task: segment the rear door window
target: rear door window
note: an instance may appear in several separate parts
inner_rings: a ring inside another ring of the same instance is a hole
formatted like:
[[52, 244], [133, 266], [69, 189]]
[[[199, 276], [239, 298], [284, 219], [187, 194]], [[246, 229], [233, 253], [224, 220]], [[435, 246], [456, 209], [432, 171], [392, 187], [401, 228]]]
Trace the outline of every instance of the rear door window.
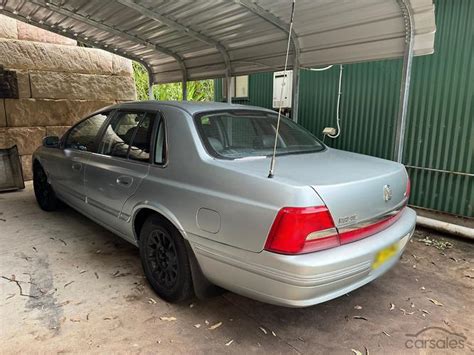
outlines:
[[148, 162], [150, 158], [151, 138], [153, 131], [153, 126], [155, 113], [147, 112], [133, 112], [119, 111], [107, 127], [105, 131], [99, 147], [99, 153], [106, 155], [139, 161]]

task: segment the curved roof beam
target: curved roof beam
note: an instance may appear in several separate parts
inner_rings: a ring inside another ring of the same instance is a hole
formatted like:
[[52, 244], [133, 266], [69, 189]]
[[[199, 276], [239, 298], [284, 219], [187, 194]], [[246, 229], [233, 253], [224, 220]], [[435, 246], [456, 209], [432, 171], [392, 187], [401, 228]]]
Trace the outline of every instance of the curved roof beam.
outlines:
[[139, 4], [133, 0], [117, 0], [117, 2], [140, 13], [142, 15], [150, 19], [158, 21], [164, 24], [170, 28], [193, 38], [197, 40], [213, 47], [217, 49], [221, 54], [224, 60], [228, 73], [231, 73], [231, 61], [226, 47], [214, 39], [190, 28], [164, 15], [158, 13], [143, 6]]
[[[241, 5], [254, 14], [269, 23], [276, 27], [282, 31], [287, 35], [289, 34], [289, 24], [286, 23], [279, 18], [260, 6], [256, 3], [250, 0], [232, 0], [237, 4]], [[291, 40], [295, 51], [295, 55], [298, 59], [300, 51], [300, 48], [298, 39], [293, 29], [291, 36]]]
[[97, 21], [93, 20], [90, 18], [48, 2], [43, 3], [33, 0], [31, 2], [39, 6], [46, 7], [55, 12], [68, 17], [72, 18], [109, 33], [126, 39], [132, 42], [143, 45], [147, 47], [152, 48], [175, 59], [180, 67], [183, 77], [187, 79], [187, 70], [183, 58], [178, 54], [169, 49], [153, 43], [139, 37], [121, 31], [115, 28]]
[[122, 50], [117, 51], [111, 50], [111, 46], [104, 46], [103, 44], [94, 42], [91, 38], [82, 34], [75, 35], [69, 31], [65, 32], [59, 27], [46, 24], [44, 21], [37, 21], [31, 17], [26, 17], [18, 13], [14, 13], [6, 9], [0, 9], [0, 14], [4, 15], [29, 24], [47, 31], [55, 33], [64, 37], [67, 37], [74, 40], [79, 41], [88, 45], [92, 48], [100, 49], [120, 56], [137, 62], [143, 65], [150, 74], [150, 70], [149, 64], [140, 58], [129, 54], [130, 53]]

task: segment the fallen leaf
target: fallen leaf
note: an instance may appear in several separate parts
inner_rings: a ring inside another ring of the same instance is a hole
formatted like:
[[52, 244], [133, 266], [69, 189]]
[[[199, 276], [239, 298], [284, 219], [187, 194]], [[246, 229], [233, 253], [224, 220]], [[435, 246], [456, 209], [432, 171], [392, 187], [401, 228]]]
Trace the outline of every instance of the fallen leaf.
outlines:
[[390, 311], [392, 311], [395, 307], [396, 306], [392, 303], [390, 303]]
[[362, 308], [362, 306], [358, 305], [357, 305], [353, 307], [355, 308], [353, 309], [361, 310]]
[[430, 312], [424, 309], [421, 310], [423, 313], [430, 314]]
[[272, 335], [275, 337], [276, 337], [276, 333], [273, 331], [271, 331]]
[[366, 355], [370, 355], [369, 349], [365, 346], [364, 345]]
[[229, 346], [233, 343], [234, 340], [233, 339], [229, 341], [224, 345]]
[[194, 327], [196, 328], [200, 328], [201, 326], [201, 324], [195, 324]]
[[412, 315], [416, 312], [412, 311], [414, 312], [407, 312], [405, 309], [401, 308], [400, 307], [400, 312], [401, 310], [404, 314], [405, 315]]
[[434, 299], [430, 298], [429, 297], [429, 301], [438, 306], [442, 306], [444, 305], [440, 302]]
[[71, 284], [75, 282], [73, 281], [71, 281], [67, 283], [64, 285], [64, 289], [65, 288]]
[[175, 321], [176, 319], [177, 318], [170, 316], [172, 317], [160, 317], [160, 320], [165, 321]]
[[208, 325], [210, 324], [208, 320], [205, 320], [205, 324]]
[[425, 290], [425, 287], [423, 286], [419, 289], [424, 290]]
[[351, 349], [351, 351], [352, 351], [354, 355], [362, 355], [362, 352], [359, 351], [355, 349]]
[[216, 329], [222, 325], [222, 322], [219, 322], [213, 325], [208, 328], [209, 330], [213, 330]]
[[151, 304], [156, 304], [157, 303], [156, 300], [155, 300], [152, 298], [148, 298], [148, 302]]
[[266, 329], [262, 327], [259, 327], [260, 330], [266, 335], [268, 333]]

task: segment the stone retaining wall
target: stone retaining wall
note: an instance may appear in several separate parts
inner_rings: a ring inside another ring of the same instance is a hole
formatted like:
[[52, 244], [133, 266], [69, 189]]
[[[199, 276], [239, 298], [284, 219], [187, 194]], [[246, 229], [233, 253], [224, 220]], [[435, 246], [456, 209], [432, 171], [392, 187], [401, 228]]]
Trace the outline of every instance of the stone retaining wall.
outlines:
[[72, 125], [87, 114], [100, 108], [118, 102], [136, 99], [131, 61], [98, 49], [78, 47], [75, 41], [4, 16], [0, 15], [0, 65], [7, 70], [14, 70], [17, 76], [19, 99], [8, 99], [0, 98], [0, 148], [10, 147], [16, 144], [19, 148], [25, 180], [31, 179], [31, 155], [41, 143], [43, 137], [47, 135], [60, 135]]

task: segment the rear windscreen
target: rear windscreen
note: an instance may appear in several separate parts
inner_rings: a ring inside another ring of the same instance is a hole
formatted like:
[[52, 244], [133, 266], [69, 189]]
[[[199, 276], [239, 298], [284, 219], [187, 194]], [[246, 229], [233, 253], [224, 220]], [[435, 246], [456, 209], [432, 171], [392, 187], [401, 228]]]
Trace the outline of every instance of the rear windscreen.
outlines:
[[[257, 156], [267, 156], [272, 154], [275, 142], [275, 135], [277, 124], [277, 114], [264, 112], [244, 111], [230, 111], [226, 112], [214, 112], [201, 114], [195, 117], [195, 122], [202, 140], [211, 155], [226, 159], [234, 159]], [[289, 119], [282, 116], [280, 122], [279, 132], [276, 151], [276, 155], [315, 152], [323, 150], [324, 146], [309, 132]]]

